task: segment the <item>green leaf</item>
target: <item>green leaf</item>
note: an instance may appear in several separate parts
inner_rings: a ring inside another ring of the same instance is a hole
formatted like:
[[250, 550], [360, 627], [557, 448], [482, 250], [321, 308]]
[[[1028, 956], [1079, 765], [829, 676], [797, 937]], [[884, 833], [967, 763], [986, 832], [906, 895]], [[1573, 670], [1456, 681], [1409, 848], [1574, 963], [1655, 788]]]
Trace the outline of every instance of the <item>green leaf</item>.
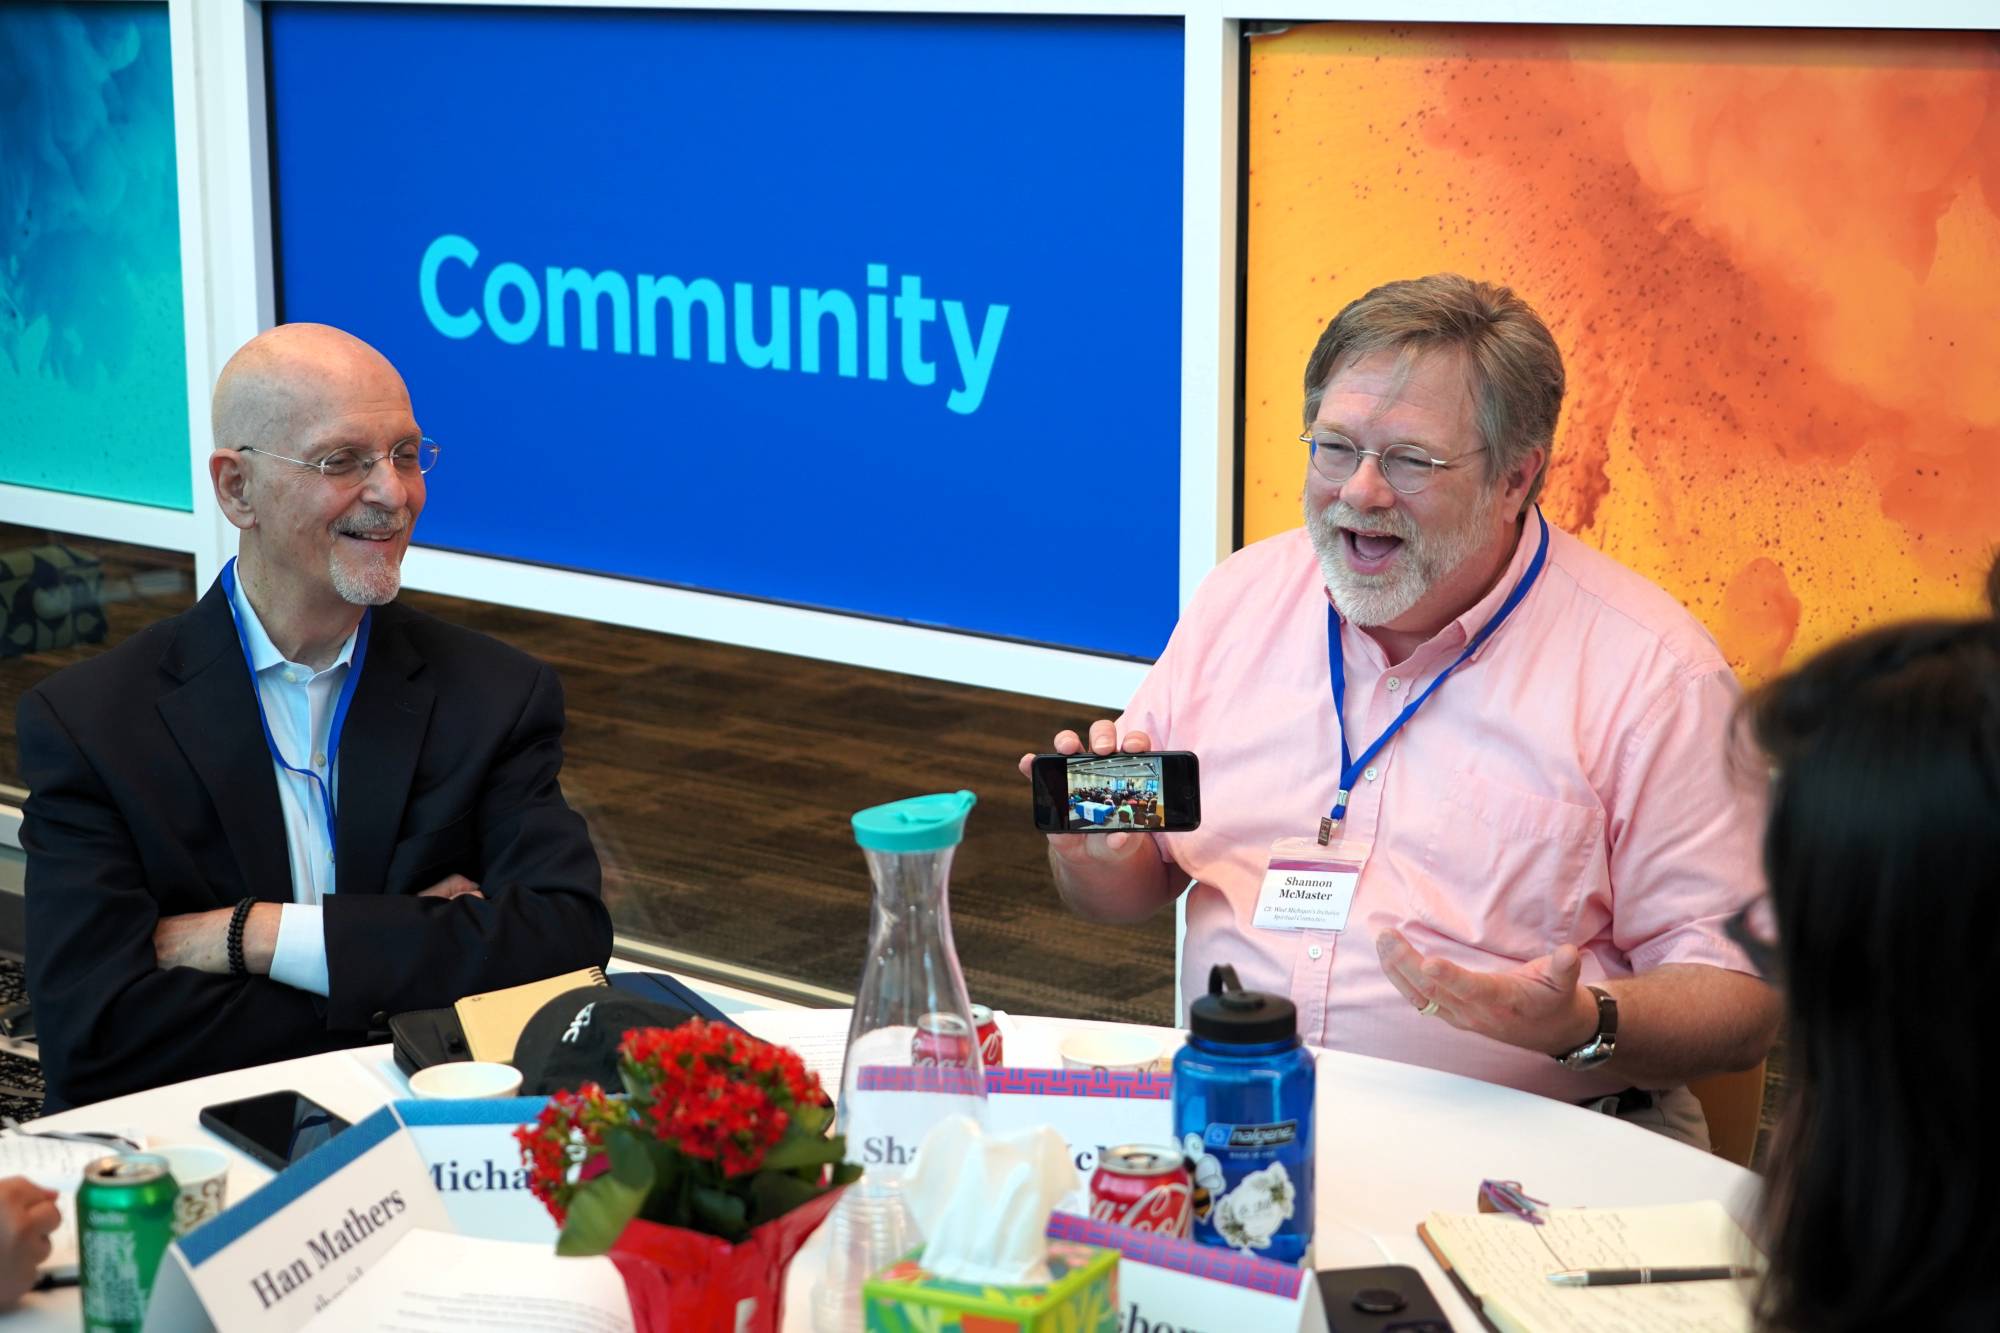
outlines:
[[747, 1234], [746, 1207], [743, 1199], [715, 1188], [703, 1186], [694, 1189], [691, 1194], [692, 1211], [700, 1229], [728, 1240], [736, 1240]]
[[749, 1187], [749, 1223], [753, 1228], [809, 1202], [823, 1192], [819, 1186], [790, 1175], [768, 1172], [753, 1177]]
[[615, 1130], [607, 1132], [605, 1142], [611, 1169], [577, 1189], [557, 1244], [557, 1254], [567, 1256], [606, 1254], [630, 1221], [638, 1215], [654, 1182], [653, 1163], [642, 1142], [629, 1134]]
[[860, 1179], [863, 1174], [863, 1168], [861, 1164], [844, 1162], [835, 1166], [830, 1182], [831, 1186], [840, 1186], [852, 1183]]
[[803, 1167], [817, 1167], [838, 1161], [844, 1153], [844, 1144], [837, 1140], [831, 1140], [801, 1130], [794, 1125], [766, 1154], [763, 1160], [763, 1169], [773, 1171], [788, 1171]]
[[834, 1116], [834, 1110], [829, 1107], [822, 1107], [816, 1104], [797, 1105], [792, 1112], [792, 1127], [800, 1129], [809, 1134], [822, 1137]]

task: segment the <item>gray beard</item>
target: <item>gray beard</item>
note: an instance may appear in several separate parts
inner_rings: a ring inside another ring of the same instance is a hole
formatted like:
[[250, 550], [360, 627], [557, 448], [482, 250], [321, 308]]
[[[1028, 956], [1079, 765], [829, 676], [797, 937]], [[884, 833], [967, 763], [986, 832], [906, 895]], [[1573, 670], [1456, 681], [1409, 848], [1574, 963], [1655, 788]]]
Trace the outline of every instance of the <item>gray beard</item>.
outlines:
[[[1400, 509], [1369, 516], [1339, 501], [1314, 514], [1307, 501], [1306, 527], [1326, 584], [1340, 613], [1355, 625], [1367, 627], [1389, 624], [1408, 613], [1439, 581], [1461, 566], [1480, 547], [1490, 499], [1457, 528], [1425, 533]], [[1342, 527], [1387, 533], [1404, 541], [1400, 557], [1390, 571], [1374, 575], [1357, 574], [1347, 563]]]
[[[337, 543], [329, 558], [329, 573], [332, 586], [337, 595], [350, 604], [364, 606], [382, 605], [393, 601], [400, 589], [400, 561], [389, 563], [370, 558], [358, 569], [349, 568], [342, 558], [343, 553]], [[398, 515], [368, 507], [360, 520], [348, 520], [343, 526], [354, 531], [379, 532], [395, 532], [405, 524]]]
[[400, 589], [400, 569], [398, 565], [381, 566], [364, 574], [349, 571], [336, 555], [328, 564], [332, 585], [337, 595], [350, 604], [365, 606], [383, 605], [393, 601]]

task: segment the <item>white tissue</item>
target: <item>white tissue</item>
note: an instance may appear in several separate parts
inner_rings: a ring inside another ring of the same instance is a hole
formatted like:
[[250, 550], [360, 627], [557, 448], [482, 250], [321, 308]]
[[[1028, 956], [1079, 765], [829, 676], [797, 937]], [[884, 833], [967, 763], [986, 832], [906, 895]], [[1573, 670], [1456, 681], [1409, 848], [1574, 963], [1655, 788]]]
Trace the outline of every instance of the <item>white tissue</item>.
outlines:
[[938, 1123], [925, 1137], [904, 1188], [906, 1201], [926, 1241], [920, 1262], [926, 1270], [948, 1280], [991, 1285], [1042, 1285], [1049, 1282], [1046, 1229], [1054, 1204], [1080, 1187], [1064, 1138], [1046, 1125], [988, 1137], [971, 1119], [955, 1115]]

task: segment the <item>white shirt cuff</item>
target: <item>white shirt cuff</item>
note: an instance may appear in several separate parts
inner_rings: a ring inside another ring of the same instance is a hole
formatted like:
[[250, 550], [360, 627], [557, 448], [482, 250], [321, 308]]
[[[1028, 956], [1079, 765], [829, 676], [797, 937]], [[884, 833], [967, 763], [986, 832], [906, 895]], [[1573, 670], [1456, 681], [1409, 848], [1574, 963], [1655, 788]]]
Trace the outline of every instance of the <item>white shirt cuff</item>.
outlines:
[[269, 975], [274, 981], [324, 997], [329, 993], [328, 967], [326, 959], [323, 908], [317, 905], [283, 904]]

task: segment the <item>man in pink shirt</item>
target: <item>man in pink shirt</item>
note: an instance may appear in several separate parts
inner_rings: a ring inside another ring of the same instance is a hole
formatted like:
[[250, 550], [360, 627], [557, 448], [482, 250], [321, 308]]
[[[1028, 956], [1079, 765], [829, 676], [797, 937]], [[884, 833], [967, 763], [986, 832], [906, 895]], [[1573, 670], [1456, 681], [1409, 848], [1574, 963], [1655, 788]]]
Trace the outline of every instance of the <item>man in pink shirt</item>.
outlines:
[[[1205, 993], [1211, 964], [1234, 963], [1245, 986], [1290, 997], [1308, 1042], [1459, 1072], [1573, 1102], [1591, 1102], [1696, 1143], [1707, 1139], [1688, 1080], [1761, 1061], [1776, 1030], [1777, 1000], [1723, 933], [1723, 921], [1758, 892], [1762, 797], [1725, 755], [1738, 687], [1711, 636], [1661, 589], [1542, 520], [1538, 506], [1565, 383], [1560, 354], [1544, 323], [1508, 290], [1449, 275], [1382, 286], [1348, 306], [1324, 332], [1306, 368], [1306, 525], [1238, 551], [1205, 580], [1122, 718], [1089, 728], [1091, 751], [1191, 749], [1201, 756], [1203, 826], [1185, 834], [1051, 835], [1051, 864], [1065, 901], [1090, 920], [1140, 921], [1187, 891], [1186, 994]], [[1076, 754], [1085, 742], [1065, 730], [1054, 748]]]

